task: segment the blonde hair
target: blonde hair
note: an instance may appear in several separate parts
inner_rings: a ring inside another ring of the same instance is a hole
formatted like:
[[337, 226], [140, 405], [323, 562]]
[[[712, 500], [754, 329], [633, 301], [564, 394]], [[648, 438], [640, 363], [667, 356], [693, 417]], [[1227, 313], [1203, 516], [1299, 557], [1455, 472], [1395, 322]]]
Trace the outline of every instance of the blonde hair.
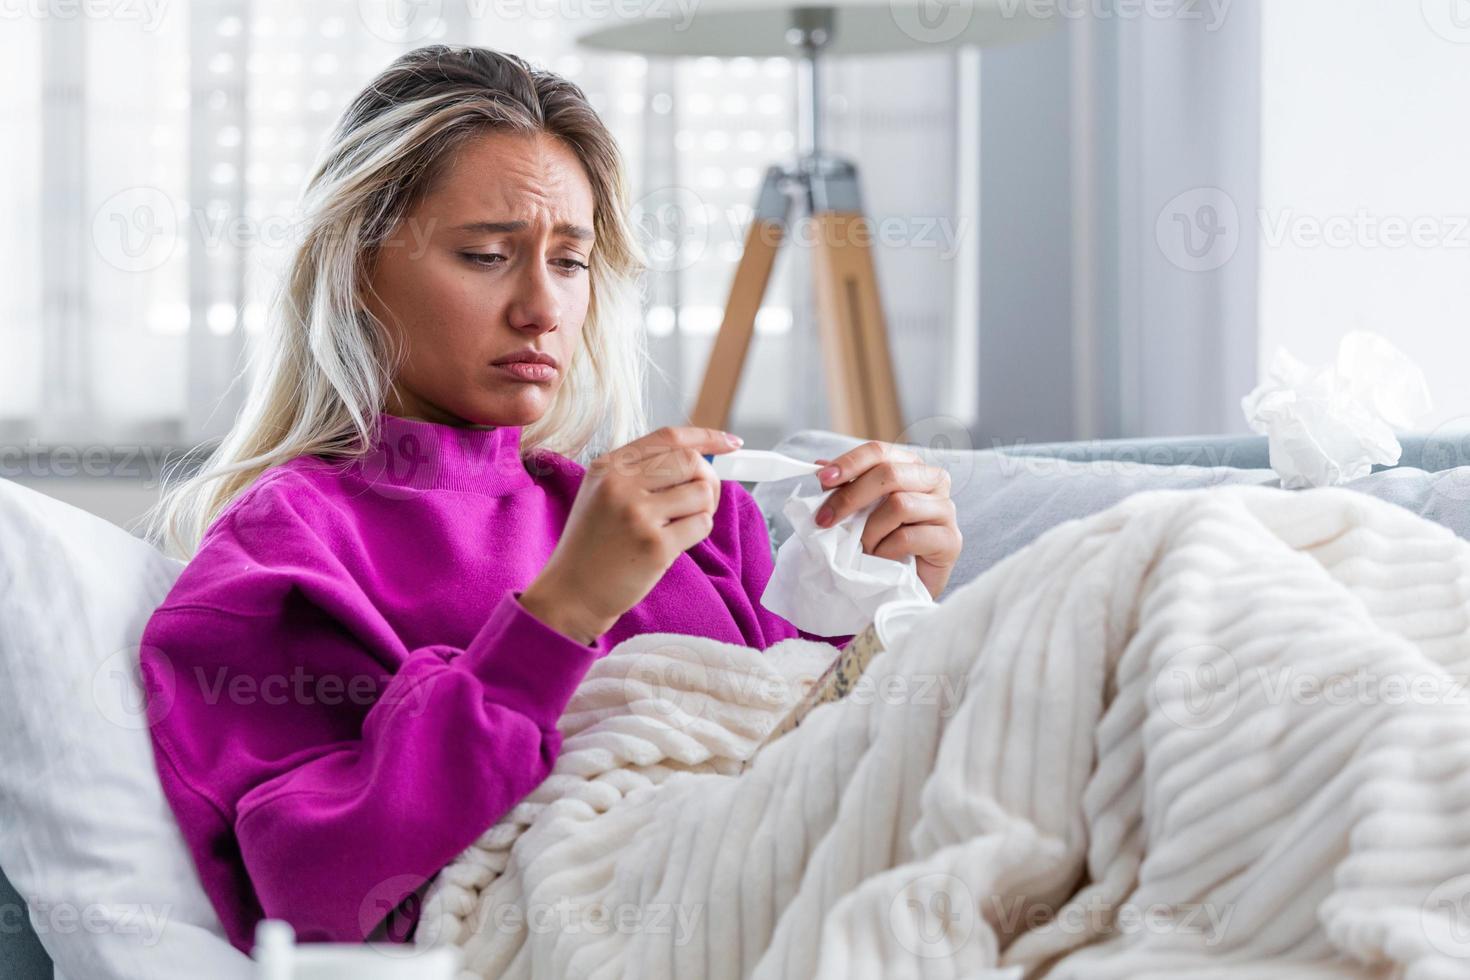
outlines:
[[366, 452], [377, 440], [376, 424], [404, 352], [364, 304], [365, 272], [374, 250], [421, 198], [453, 151], [467, 139], [490, 130], [549, 135], [564, 141], [579, 157], [594, 193], [596, 244], [589, 258], [591, 297], [581, 341], [549, 411], [522, 431], [522, 455], [541, 447], [584, 462], [589, 456], [634, 439], [646, 429], [645, 383], [648, 361], [641, 328], [639, 277], [648, 263], [631, 227], [623, 162], [615, 140], [577, 85], [516, 56], [476, 47], [431, 45], [406, 53], [375, 78], [355, 99], [337, 123], [302, 194], [302, 234], [279, 288], [265, 341], [253, 354], [260, 366], [238, 419], [194, 475], [171, 486], [144, 519], [146, 537], [175, 557], [190, 559], [210, 524], [267, 469], [305, 454], [345, 459]]

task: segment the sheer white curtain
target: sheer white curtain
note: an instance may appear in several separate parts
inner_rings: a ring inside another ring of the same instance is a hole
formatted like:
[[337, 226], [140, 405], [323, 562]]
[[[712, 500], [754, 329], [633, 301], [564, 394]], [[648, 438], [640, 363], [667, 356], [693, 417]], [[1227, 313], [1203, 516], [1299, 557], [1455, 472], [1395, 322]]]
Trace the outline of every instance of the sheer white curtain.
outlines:
[[979, 265], [982, 316], [979, 442], [984, 444], [1114, 437], [1156, 437], [1239, 432], [1246, 428], [1238, 400], [1256, 384], [1259, 247], [1248, 225], [1260, 195], [1260, 0], [1212, 4], [1181, 0], [1144, 4], [1124, 0], [1059, 5], [1067, 14], [1059, 32], [1039, 41], [982, 54], [984, 228]]
[[[374, 0], [200, 0], [191, 4], [33, 7], [0, 30], [4, 95], [0, 249], [10, 287], [0, 291], [0, 335], [8, 382], [0, 388], [0, 443], [182, 446], [220, 435], [239, 409], [249, 346], [261, 334], [270, 295], [296, 233], [296, 200], [320, 141], [352, 95], [396, 55], [425, 42], [470, 43], [511, 51], [570, 77], [583, 87], [622, 144], [654, 264], [644, 325], [661, 372], [650, 395], [655, 424], [682, 422], [697, 388], [719, 321], [762, 171], [794, 154], [794, 70], [786, 59], [648, 59], [578, 50], [573, 39], [589, 25], [580, 7], [548, 0], [510, 4]], [[931, 54], [829, 65], [830, 148], [859, 160], [869, 214], [900, 232], [878, 243], [879, 272], [909, 418], [937, 411], [926, 376], [952, 343], [951, 290], [957, 235], [953, 211], [954, 56]], [[827, 421], [803, 249], [787, 248], [768, 293], [732, 427], [775, 434]]]

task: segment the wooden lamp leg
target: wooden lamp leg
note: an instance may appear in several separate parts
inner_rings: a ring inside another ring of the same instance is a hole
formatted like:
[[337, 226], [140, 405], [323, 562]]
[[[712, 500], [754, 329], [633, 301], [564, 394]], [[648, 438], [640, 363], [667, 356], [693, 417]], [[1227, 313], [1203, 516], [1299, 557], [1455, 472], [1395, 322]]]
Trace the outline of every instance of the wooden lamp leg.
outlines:
[[754, 329], [754, 322], [769, 283], [776, 256], [785, 237], [791, 200], [785, 189], [786, 182], [797, 178], [805, 183], [816, 233], [812, 266], [815, 279], [819, 330], [834, 430], [864, 438], [896, 442], [904, 426], [871, 248], [871, 231], [860, 205], [855, 167], [844, 161], [825, 161], [830, 170], [808, 173], [795, 178], [778, 166], [768, 168], [724, 313], [690, 421], [694, 425], [726, 429]]
[[735, 273], [725, 311], [711, 354], [691, 418], [691, 424], [718, 429], [726, 429], [754, 329], [754, 323], [768, 286], [776, 257], [785, 236], [786, 223], [791, 201], [783, 186], [787, 174], [781, 167], [769, 167], [759, 195], [755, 214], [745, 239], [744, 249]]
[[[834, 428], [861, 438], [895, 442], [905, 430], [871, 248], [872, 232], [858, 201], [855, 171], [848, 166], [831, 178], [817, 177], [814, 215], [816, 239], [813, 260], [819, 320]], [[824, 201], [837, 206], [822, 207]]]

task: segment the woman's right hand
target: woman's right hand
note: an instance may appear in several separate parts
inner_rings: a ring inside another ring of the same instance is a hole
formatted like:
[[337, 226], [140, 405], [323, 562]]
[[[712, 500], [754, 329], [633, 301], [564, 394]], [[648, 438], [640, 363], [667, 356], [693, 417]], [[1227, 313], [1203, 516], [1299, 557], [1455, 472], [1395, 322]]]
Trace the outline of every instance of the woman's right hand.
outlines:
[[739, 447], [738, 437], [703, 427], [667, 426], [594, 459], [588, 466], [561, 537], [545, 567], [520, 596], [521, 605], [537, 619], [580, 642], [591, 643], [648, 594], [680, 554], [709, 535], [720, 496], [720, 480], [702, 454], [727, 452]]

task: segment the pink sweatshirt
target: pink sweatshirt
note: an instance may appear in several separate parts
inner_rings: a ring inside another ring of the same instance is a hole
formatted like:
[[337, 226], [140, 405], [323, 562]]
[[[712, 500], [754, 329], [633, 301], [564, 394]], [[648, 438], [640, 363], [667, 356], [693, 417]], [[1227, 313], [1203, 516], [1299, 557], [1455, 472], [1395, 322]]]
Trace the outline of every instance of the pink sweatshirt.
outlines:
[[761, 648], [798, 634], [840, 645], [850, 637], [811, 637], [758, 604], [773, 565], [763, 515], [740, 483], [725, 480], [710, 537], [681, 554], [648, 595], [593, 644], [585, 646], [534, 618], [517, 599], [550, 558], [585, 471], [571, 459], [545, 451], [520, 459], [520, 427], [476, 430], [379, 414], [380, 435], [372, 452], [347, 464], [306, 456], [268, 470], [219, 517], [144, 631], [141, 660], [156, 760], [165, 793], [232, 945], [248, 952], [260, 917], [283, 918], [303, 941], [362, 941], [370, 935], [406, 942], [418, 920], [417, 891], [547, 776], [560, 750], [557, 719], [591, 663], [623, 639], [648, 631], [695, 635]]

